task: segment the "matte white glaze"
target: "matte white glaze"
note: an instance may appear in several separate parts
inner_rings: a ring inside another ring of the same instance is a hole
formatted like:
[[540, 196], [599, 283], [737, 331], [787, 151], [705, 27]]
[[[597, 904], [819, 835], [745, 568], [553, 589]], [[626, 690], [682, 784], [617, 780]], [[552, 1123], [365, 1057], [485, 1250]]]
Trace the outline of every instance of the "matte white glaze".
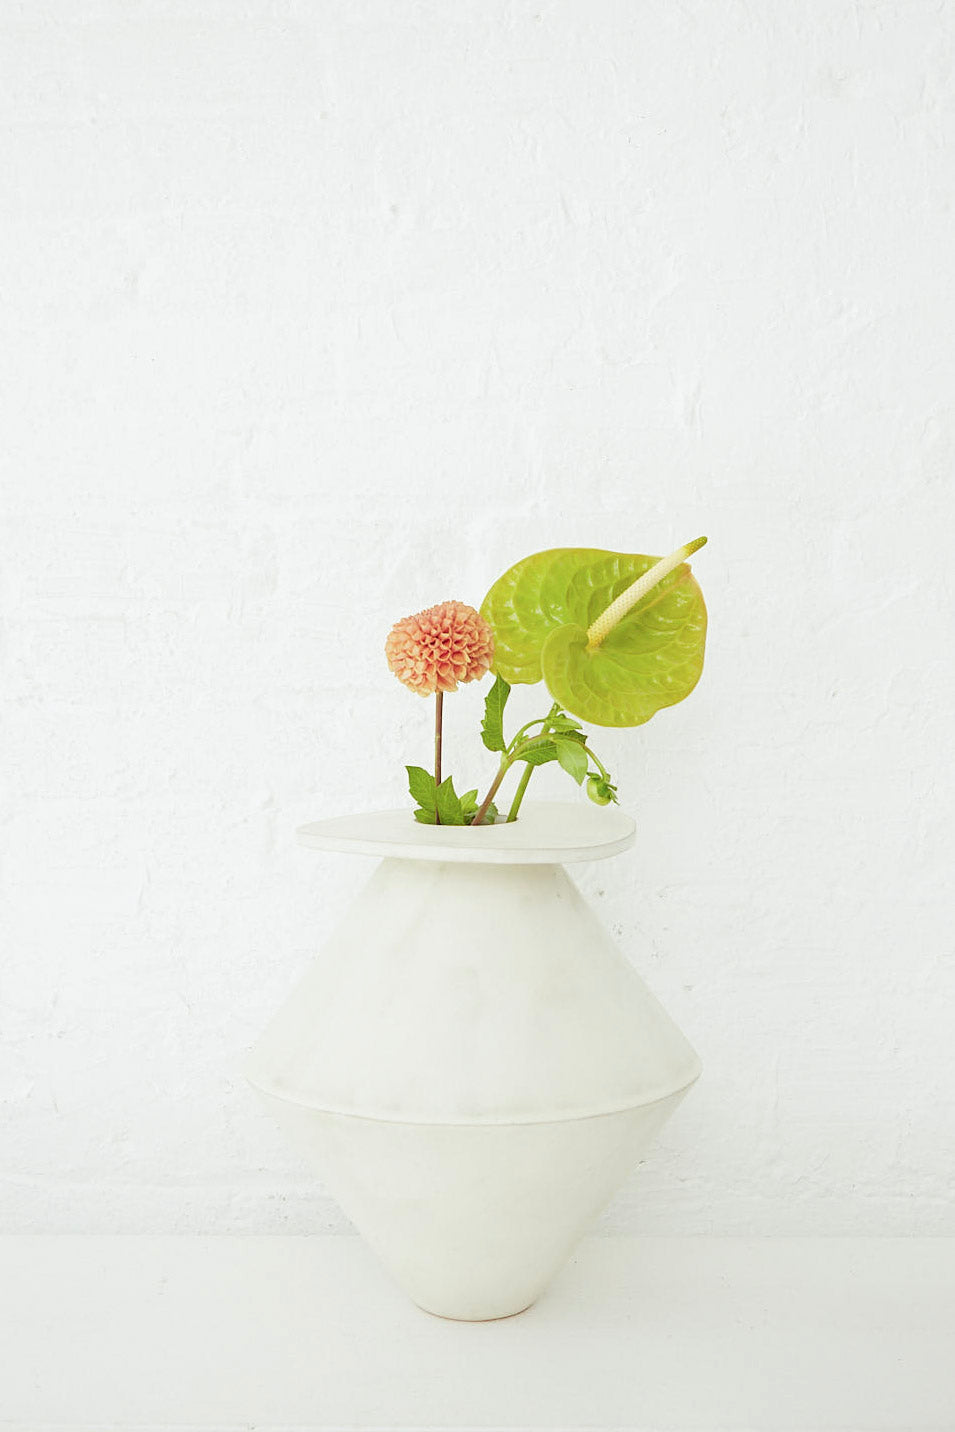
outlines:
[[699, 1061], [687, 1041], [610, 938], [562, 866], [463, 864], [383, 860], [345, 919], [260, 1039], [247, 1064], [248, 1077], [263, 1091], [324, 1111], [427, 1123], [533, 1122], [585, 1117], [643, 1105], [687, 1087], [699, 1074]]
[[247, 1058], [246, 1072], [358, 1228], [413, 1298], [430, 1311], [462, 1319], [494, 1318], [520, 1311], [535, 1298], [701, 1071], [697, 1055], [593, 914], [553, 852], [558, 849], [577, 859], [599, 858], [633, 839], [633, 823], [619, 813], [568, 805], [536, 805], [527, 825], [476, 831], [416, 827], [407, 812], [355, 817], [304, 828], [329, 849], [393, 852], [375, 871], [344, 920]]

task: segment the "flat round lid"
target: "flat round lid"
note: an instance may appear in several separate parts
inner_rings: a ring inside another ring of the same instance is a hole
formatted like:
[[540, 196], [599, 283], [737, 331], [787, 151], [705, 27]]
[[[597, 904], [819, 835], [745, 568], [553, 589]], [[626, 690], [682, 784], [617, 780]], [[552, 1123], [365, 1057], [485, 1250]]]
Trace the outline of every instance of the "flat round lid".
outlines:
[[599, 807], [584, 799], [577, 802], [523, 802], [517, 821], [472, 827], [433, 826], [416, 823], [410, 808], [343, 816], [303, 825], [296, 831], [301, 844], [313, 848], [392, 858], [502, 864], [562, 864], [607, 858], [633, 846], [636, 826], [631, 818], [613, 806]]

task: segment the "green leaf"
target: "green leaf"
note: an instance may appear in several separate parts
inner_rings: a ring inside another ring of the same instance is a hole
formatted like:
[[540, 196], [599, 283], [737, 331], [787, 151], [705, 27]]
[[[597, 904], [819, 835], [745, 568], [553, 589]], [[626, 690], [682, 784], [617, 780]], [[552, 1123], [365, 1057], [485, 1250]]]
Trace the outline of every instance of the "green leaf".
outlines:
[[416, 821], [420, 823], [436, 825], [436, 819], [434, 811], [426, 810], [418, 807], [413, 813]]
[[500, 752], [505, 750], [505, 743], [503, 731], [503, 716], [510, 690], [510, 684], [499, 674], [485, 698], [485, 712], [481, 727], [482, 740], [486, 748], [492, 751]]
[[435, 806], [436, 789], [434, 775], [423, 768], [416, 766], [407, 766], [406, 770], [408, 774], [409, 792], [418, 805], [427, 810], [433, 810]]
[[477, 798], [478, 794], [477, 787], [463, 794], [460, 798], [461, 809], [465, 816], [476, 813], [478, 806], [478, 802]]
[[436, 805], [441, 825], [464, 825], [465, 821], [460, 800], [454, 791], [452, 779], [449, 775], [437, 788], [436, 795]]
[[544, 681], [555, 701], [582, 720], [605, 727], [639, 726], [664, 707], [676, 704], [690, 694], [702, 673], [706, 628], [706, 611], [702, 594], [685, 561], [667, 575], [593, 648], [588, 645], [587, 630], [609, 605], [658, 561], [656, 557], [577, 548], [558, 548], [535, 554], [518, 563], [495, 582], [482, 602], [481, 613], [495, 634], [494, 672], [510, 684]]
[[586, 745], [587, 741], [587, 737], [586, 733], [579, 729], [575, 730], [568, 730], [564, 732], [557, 733], [566, 741], [575, 742], [580, 745]]
[[531, 766], [540, 766], [558, 758], [555, 744], [552, 740], [548, 740], [538, 745], [529, 746], [525, 753], [517, 757]]
[[556, 749], [557, 760], [561, 766], [579, 785], [587, 774], [589, 763], [587, 754], [580, 744], [565, 737], [557, 737], [554, 742]]
[[564, 733], [579, 732], [581, 728], [580, 722], [562, 712], [559, 712], [548, 717], [548, 723], [552, 731], [558, 733]]
[[[489, 805], [481, 826], [492, 823], [498, 818], [498, 810], [493, 800]], [[476, 806], [475, 809], [467, 814], [466, 824], [472, 824], [474, 815], [476, 815]]]

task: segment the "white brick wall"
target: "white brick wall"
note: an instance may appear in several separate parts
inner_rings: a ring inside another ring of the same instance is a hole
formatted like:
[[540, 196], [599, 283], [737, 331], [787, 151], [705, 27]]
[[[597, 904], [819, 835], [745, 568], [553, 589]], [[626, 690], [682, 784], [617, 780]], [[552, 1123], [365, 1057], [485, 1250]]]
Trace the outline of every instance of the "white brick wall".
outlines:
[[[368, 864], [298, 850], [291, 833], [302, 819], [402, 800], [402, 763], [428, 758], [428, 712], [386, 672], [380, 647], [393, 618], [450, 595], [475, 603], [506, 565], [546, 545], [584, 544], [661, 552], [705, 530], [711, 543], [695, 564], [712, 612], [708, 670], [691, 700], [640, 729], [600, 740], [641, 831], [636, 852], [578, 877], [702, 1054], [707, 1072], [652, 1159], [603, 1219], [606, 1230], [738, 1233], [953, 1232], [952, 620], [955, 8], [916, 0], [636, 3], [625, 0], [245, 0], [66, 0], [0, 4], [2, 527], [2, 1226], [8, 1230], [304, 1230], [345, 1224], [261, 1115], [236, 1074], [236, 1062], [368, 872]], [[477, 743], [479, 691], [449, 700], [449, 760], [484, 781], [491, 763]], [[564, 791], [547, 771], [538, 792]]]

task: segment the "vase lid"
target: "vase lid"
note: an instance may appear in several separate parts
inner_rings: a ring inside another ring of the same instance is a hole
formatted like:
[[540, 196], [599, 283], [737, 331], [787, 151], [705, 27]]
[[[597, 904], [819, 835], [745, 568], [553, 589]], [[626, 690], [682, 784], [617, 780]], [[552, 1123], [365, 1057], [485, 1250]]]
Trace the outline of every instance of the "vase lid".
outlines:
[[299, 826], [297, 833], [300, 844], [317, 849], [400, 859], [500, 864], [563, 864], [608, 858], [634, 845], [635, 822], [615, 807], [599, 807], [587, 801], [573, 802], [524, 802], [517, 821], [478, 826], [435, 826], [416, 823], [409, 808], [341, 816]]

